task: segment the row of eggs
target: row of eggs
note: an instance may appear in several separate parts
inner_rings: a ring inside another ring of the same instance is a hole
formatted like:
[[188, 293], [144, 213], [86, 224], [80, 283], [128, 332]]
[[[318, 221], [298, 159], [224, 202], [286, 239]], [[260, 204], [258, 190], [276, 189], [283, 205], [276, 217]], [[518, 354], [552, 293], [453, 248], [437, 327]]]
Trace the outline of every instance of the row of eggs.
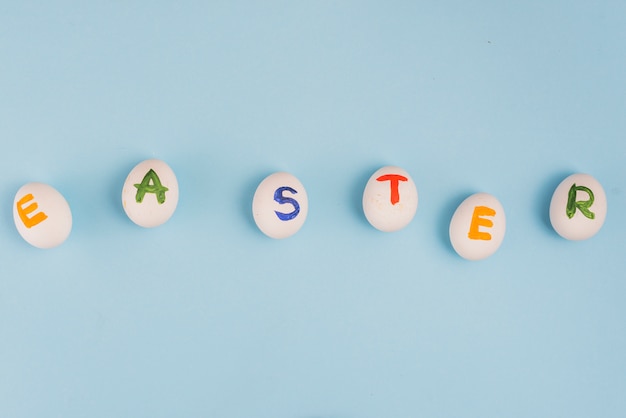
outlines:
[[[13, 206], [14, 220], [19, 233], [30, 244], [39, 248], [53, 248], [65, 242], [72, 228], [71, 210], [65, 198], [53, 187], [42, 183], [29, 183], [18, 189]], [[129, 218], [139, 226], [150, 228], [163, 224], [173, 215], [178, 202], [178, 183], [173, 171], [164, 161], [153, 159], [141, 162], [131, 170], [122, 188], [122, 205]], [[606, 217], [607, 201], [603, 188], [597, 180], [586, 174], [573, 174], [562, 181], [554, 192], [550, 206], [550, 220], [557, 233], [566, 239], [575, 240], [588, 239], [599, 231]], [[452, 246], [461, 257], [472, 260], [484, 259], [495, 253], [503, 241], [506, 229], [505, 211], [498, 199], [488, 193], [478, 193], [468, 197], [458, 207], [451, 219], [449, 233]], [[252, 201], [253, 217], [260, 230], [269, 237], [279, 239], [286, 238], [296, 233], [305, 222], [308, 210], [308, 198], [304, 187], [296, 177], [286, 172], [277, 172], [267, 177], [259, 184]], [[377, 229], [386, 232], [397, 231], [407, 226], [415, 215], [418, 204], [418, 191], [410, 175], [401, 167], [387, 166], [379, 169], [369, 179], [363, 192], [363, 211], [370, 224]]]

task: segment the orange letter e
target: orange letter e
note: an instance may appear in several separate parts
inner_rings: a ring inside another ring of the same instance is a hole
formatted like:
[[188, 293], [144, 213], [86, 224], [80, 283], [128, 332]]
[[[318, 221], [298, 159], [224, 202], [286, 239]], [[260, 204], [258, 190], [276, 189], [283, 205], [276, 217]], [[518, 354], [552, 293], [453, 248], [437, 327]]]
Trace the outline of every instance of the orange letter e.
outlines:
[[33, 195], [29, 193], [21, 198], [16, 205], [18, 214], [24, 225], [29, 229], [34, 226], [42, 222], [47, 219], [47, 215], [42, 211], [39, 212], [30, 217], [28, 215], [32, 213], [38, 209], [38, 206], [36, 202], [34, 202], [24, 208], [23, 205], [29, 202], [34, 199]]
[[484, 206], [476, 206], [474, 210], [468, 235], [468, 238], [474, 240], [491, 240], [491, 234], [487, 232], [482, 232], [478, 230], [479, 226], [487, 227], [489, 228], [493, 227], [493, 223], [491, 220], [483, 218], [483, 216], [495, 216], [496, 212], [491, 208]]

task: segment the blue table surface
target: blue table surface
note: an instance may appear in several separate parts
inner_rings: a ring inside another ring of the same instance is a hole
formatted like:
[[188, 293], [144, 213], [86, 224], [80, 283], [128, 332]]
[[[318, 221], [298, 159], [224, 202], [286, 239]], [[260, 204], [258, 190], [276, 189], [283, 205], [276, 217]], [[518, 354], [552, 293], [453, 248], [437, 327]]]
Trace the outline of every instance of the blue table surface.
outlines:
[[[0, 5], [0, 398], [0, 417], [284, 417], [307, 418], [380, 417], [622, 417], [626, 415], [625, 191], [626, 165], [626, 2], [550, 1], [505, 2], [481, 1], [172, 2], [5, 2]], [[132, 224], [121, 207], [121, 185], [135, 164], [150, 157], [165, 160], [179, 177], [180, 203], [172, 218], [159, 228], [145, 229]], [[606, 224], [594, 238], [577, 242], [564, 240], [553, 231], [547, 214], [553, 191], [563, 178], [577, 172], [591, 174], [603, 184], [609, 202]], [[39, 251], [19, 236], [12, 215], [14, 194], [25, 182], [47, 182], [65, 195], [75, 222], [69, 239], [58, 248]], [[447, 231], [453, 212], [463, 199], [478, 191], [498, 197], [507, 214], [507, 233], [500, 250], [486, 260], [471, 262], [460, 258], [451, 247]], [[306, 186], [310, 213], [301, 231], [286, 240], [272, 240], [258, 231], [251, 214], [252, 196], [261, 179], [276, 171], [291, 172]], [[416, 217], [404, 230], [380, 233], [366, 222], [360, 202], [369, 175], [384, 165], [397, 165], [410, 172], [420, 194]]]

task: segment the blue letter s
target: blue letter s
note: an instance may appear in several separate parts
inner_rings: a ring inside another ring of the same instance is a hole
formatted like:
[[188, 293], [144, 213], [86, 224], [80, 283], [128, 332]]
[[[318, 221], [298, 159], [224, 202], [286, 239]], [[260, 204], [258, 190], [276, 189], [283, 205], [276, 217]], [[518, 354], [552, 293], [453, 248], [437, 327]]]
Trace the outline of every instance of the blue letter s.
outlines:
[[289, 187], [279, 187], [275, 192], [274, 196], [274, 200], [280, 204], [284, 204], [288, 203], [294, 206], [294, 211], [288, 213], [284, 213], [276, 211], [275, 212], [279, 219], [283, 221], [287, 221], [293, 219], [298, 215], [300, 211], [300, 207], [297, 201], [293, 198], [283, 197], [283, 192], [288, 191], [293, 194], [297, 194], [297, 191]]

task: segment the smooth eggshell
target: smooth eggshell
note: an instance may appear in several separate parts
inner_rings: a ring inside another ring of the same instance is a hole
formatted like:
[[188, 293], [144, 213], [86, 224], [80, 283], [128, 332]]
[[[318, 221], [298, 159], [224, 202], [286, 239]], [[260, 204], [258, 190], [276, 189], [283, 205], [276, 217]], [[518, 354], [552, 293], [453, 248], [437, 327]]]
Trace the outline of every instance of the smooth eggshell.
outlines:
[[[506, 219], [504, 210], [498, 199], [488, 193], [478, 193], [470, 196], [463, 201], [456, 210], [451, 220], [449, 230], [450, 240], [453, 247], [460, 256], [469, 260], [479, 260], [489, 257], [497, 251], [503, 241], [506, 230]], [[484, 237], [490, 237], [490, 239], [478, 239], [477, 236]]]
[[386, 232], [397, 231], [407, 226], [413, 218], [416, 212], [418, 204], [418, 193], [414, 182], [409, 174], [401, 168], [393, 166], [386, 166], [376, 171], [370, 178], [365, 187], [363, 195], [363, 211], [369, 223], [377, 229]]
[[303, 225], [306, 219], [308, 211], [308, 201], [307, 194], [301, 182], [292, 174], [284, 172], [278, 172], [268, 176], [259, 184], [254, 195], [252, 205], [253, 217], [258, 227], [263, 233], [272, 238], [279, 239], [286, 238], [296, 233]]
[[[123, 185], [122, 196], [122, 205], [129, 218], [137, 225], [148, 228], [159, 226], [164, 223], [172, 216], [176, 209], [179, 197], [179, 189], [177, 180], [173, 171], [165, 162], [155, 159], [143, 161], [132, 169]], [[144, 195], [141, 191], [146, 191]]]
[[[600, 183], [593, 176], [586, 174], [573, 174], [564, 179], [555, 190], [550, 203], [550, 220], [553, 227], [560, 236], [569, 240], [584, 240], [592, 237], [599, 231], [605, 222], [607, 210], [607, 200], [605, 192]], [[574, 205], [573, 212], [570, 211], [571, 218], [569, 217], [567, 208], [569, 197], [569, 193], [573, 186], [577, 188], [574, 190], [576, 194], [575, 202], [585, 202], [590, 200], [590, 196], [586, 190], [580, 188], [588, 188], [593, 194], [593, 203], [587, 208], [593, 215], [593, 220], [586, 216], [579, 208]]]
[[39, 248], [53, 248], [64, 242], [68, 237], [72, 228], [72, 215], [69, 205], [63, 195], [54, 188], [46, 184], [40, 183], [28, 183], [20, 188], [16, 194], [13, 205], [14, 222], [19, 233], [29, 244]]

